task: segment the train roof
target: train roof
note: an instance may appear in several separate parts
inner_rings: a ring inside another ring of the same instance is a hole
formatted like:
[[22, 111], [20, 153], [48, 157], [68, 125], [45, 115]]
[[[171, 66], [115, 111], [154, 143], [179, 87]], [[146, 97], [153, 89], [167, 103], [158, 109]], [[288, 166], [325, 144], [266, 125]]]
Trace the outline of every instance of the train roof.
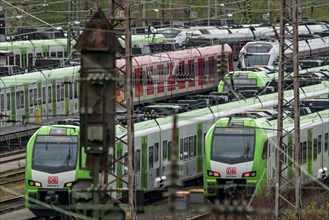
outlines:
[[23, 74], [19, 74], [10, 76], [2, 77], [1, 78], [0, 88], [8, 88], [13, 86], [36, 83], [36, 82], [45, 80], [45, 76], [48, 80], [55, 79], [63, 79], [69, 77], [76, 77], [76, 76], [79, 72], [80, 66], [71, 66], [73, 67], [56, 68], [58, 69], [47, 70], [35, 72], [31, 72]]
[[[271, 107], [277, 104], [278, 96], [277, 92], [272, 94], [269, 94], [238, 101], [222, 104], [215, 106], [210, 107], [179, 114], [178, 119], [178, 124], [183, 123], [191, 123], [191, 121], [201, 121], [210, 120], [215, 114], [216, 118], [225, 117], [235, 112], [240, 112], [245, 110], [249, 108], [264, 108]], [[166, 126], [172, 127], [173, 115], [165, 118], [158, 118], [154, 120], [150, 120], [141, 122], [134, 125], [135, 132], [147, 132], [146, 129], [158, 129], [158, 123], [161, 127]], [[301, 90], [300, 94], [301, 98], [308, 98], [316, 96], [320, 96], [328, 93], [329, 87], [329, 82], [324, 81], [320, 84], [303, 87], [303, 93]], [[116, 128], [116, 135], [122, 135], [126, 133], [126, 129], [121, 126], [117, 125]], [[287, 100], [293, 99], [294, 93], [291, 89], [290, 91], [285, 91], [284, 96]]]
[[26, 49], [32, 49], [33, 47], [37, 47], [56, 46], [66, 46], [67, 44], [67, 38], [60, 38], [56, 39], [49, 39], [35, 40], [27, 41], [29, 40], [20, 41], [16, 41], [0, 42], [0, 49], [3, 50], [12, 50], [17, 48]]

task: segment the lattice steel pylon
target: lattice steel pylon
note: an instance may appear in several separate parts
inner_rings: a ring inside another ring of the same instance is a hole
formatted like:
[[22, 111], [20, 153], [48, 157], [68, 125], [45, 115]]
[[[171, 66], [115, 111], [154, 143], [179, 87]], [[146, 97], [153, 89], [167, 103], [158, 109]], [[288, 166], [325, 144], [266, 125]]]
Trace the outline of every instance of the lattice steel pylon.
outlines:
[[[277, 219], [283, 215], [282, 208], [288, 205], [294, 208], [298, 219], [301, 219], [301, 210], [300, 189], [301, 179], [299, 162], [300, 130], [300, 123], [299, 118], [300, 114], [299, 103], [299, 75], [298, 44], [298, 0], [281, 0], [280, 31], [279, 37], [280, 47], [279, 73], [278, 88], [278, 123], [277, 127], [278, 131], [277, 135], [276, 156], [276, 175], [275, 182], [276, 186], [275, 201], [275, 215]], [[294, 101], [294, 109], [293, 113], [294, 123], [294, 130], [290, 131], [284, 130], [283, 126], [284, 114], [284, 107]], [[294, 99], [290, 100], [285, 100], [284, 95], [284, 91], [290, 89], [293, 85]], [[285, 72], [285, 65], [292, 60], [293, 66], [293, 72], [289, 73]], [[292, 75], [293, 75], [293, 84], [288, 84], [284, 83], [284, 79]], [[291, 188], [295, 187], [295, 195], [291, 196], [287, 191]], [[287, 57], [285, 51], [291, 49], [293, 53], [292, 57]], [[293, 41], [288, 43], [286, 39], [287, 34], [293, 36]], [[283, 143], [283, 138], [287, 138], [287, 144]], [[290, 31], [286, 25], [290, 25], [293, 27]], [[291, 134], [294, 131], [294, 143]]]
[[[120, 85], [117, 81], [117, 88], [121, 91], [123, 91], [123, 95], [122, 100], [117, 100], [117, 105], [127, 109], [127, 125], [125, 126], [116, 120], [116, 124], [120, 124], [128, 130], [126, 135], [120, 137], [116, 135], [116, 141], [120, 141], [125, 145], [127, 145], [128, 153], [127, 155], [122, 155], [121, 157], [117, 157], [114, 150], [112, 162], [122, 164], [121, 160], [125, 157], [128, 157], [128, 165], [126, 164], [128, 168], [128, 173], [124, 173], [120, 176], [117, 176], [117, 179], [123, 181], [128, 187], [128, 196], [131, 214], [131, 218], [135, 220], [135, 181], [134, 158], [134, 124], [132, 119], [133, 113], [133, 91], [131, 78], [132, 72], [132, 62], [131, 39], [131, 21], [130, 4], [130, 0], [122, 0], [118, 1], [114, 0], [110, 0], [109, 3], [109, 12], [110, 16], [109, 18], [112, 29], [113, 32], [115, 27], [123, 23], [125, 31], [125, 51], [124, 56], [126, 61], [125, 66], [117, 70], [124, 74], [124, 79]], [[124, 11], [124, 18], [115, 15], [118, 14], [118, 10]], [[123, 179], [128, 176], [128, 181]], [[126, 137], [127, 141], [122, 140]], [[121, 56], [120, 52], [118, 55]]]
[[76, 39], [80, 34], [80, 15], [79, 17], [80, 11], [80, 0], [69, 0], [71, 1], [67, 1], [66, 5], [67, 9], [67, 22], [68, 26], [67, 35], [67, 46], [68, 56], [70, 56], [73, 49], [74, 41], [78, 39]]

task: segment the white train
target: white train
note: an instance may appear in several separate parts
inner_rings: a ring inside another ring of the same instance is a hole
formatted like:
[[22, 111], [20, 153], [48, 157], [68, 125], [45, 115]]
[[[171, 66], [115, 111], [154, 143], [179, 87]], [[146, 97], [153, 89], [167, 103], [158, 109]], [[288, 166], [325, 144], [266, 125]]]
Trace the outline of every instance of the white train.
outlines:
[[[241, 50], [239, 62], [241, 68], [254, 67], [275, 66], [276, 62], [278, 62], [280, 51], [280, 45], [278, 41], [273, 42], [261, 41], [248, 42]], [[298, 56], [301, 59], [312, 58], [326, 56], [329, 54], [329, 37], [324, 37], [320, 38], [317, 38], [306, 40], [299, 41], [298, 46], [299, 51]], [[285, 51], [285, 55], [291, 58], [293, 52], [291, 48], [290, 48]], [[286, 40], [287, 45], [292, 44], [292, 40]]]

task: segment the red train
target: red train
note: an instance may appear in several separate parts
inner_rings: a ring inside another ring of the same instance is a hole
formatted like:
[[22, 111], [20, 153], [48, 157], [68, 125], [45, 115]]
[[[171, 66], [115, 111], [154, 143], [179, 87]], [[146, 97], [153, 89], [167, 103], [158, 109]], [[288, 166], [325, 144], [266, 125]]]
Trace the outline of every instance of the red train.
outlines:
[[[170, 99], [189, 94], [211, 91], [216, 89], [220, 80], [221, 56], [223, 53], [225, 56], [225, 72], [233, 71], [232, 48], [227, 44], [222, 45], [224, 46], [219, 45], [195, 48], [188, 49], [177, 51], [141, 56], [133, 58], [133, 66], [132, 71], [133, 75], [134, 101], [136, 104], [140, 104]], [[125, 59], [117, 60], [117, 67], [124, 69]], [[123, 100], [125, 93], [117, 89], [117, 96], [118, 100]], [[119, 71], [119, 83], [123, 81], [125, 77], [123, 73]]]

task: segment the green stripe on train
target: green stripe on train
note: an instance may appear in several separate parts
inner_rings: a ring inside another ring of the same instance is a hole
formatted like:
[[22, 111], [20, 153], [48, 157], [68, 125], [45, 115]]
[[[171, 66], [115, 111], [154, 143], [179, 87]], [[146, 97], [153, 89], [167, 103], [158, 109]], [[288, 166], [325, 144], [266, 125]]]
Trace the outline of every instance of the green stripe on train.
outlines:
[[[116, 158], [119, 158], [123, 156], [123, 144], [122, 142], [118, 142], [116, 145]], [[123, 172], [123, 165], [122, 165], [118, 163], [117, 166], [117, 176], [122, 176]], [[118, 179], [116, 182], [116, 188], [123, 188], [123, 183], [121, 179]], [[121, 192], [118, 192], [117, 196], [121, 196]]]
[[141, 174], [141, 188], [143, 189], [147, 188], [148, 184], [148, 172], [147, 167], [148, 149], [147, 145], [148, 139], [147, 141], [147, 136], [145, 136], [141, 138], [142, 154]]
[[313, 154], [312, 147], [313, 133], [313, 129], [308, 129], [307, 132], [307, 170], [308, 174], [312, 175], [312, 152]]
[[200, 123], [198, 124], [197, 125], [197, 173], [198, 173], [202, 172], [203, 166], [203, 154], [202, 147], [203, 131], [203, 125], [204, 124]]

